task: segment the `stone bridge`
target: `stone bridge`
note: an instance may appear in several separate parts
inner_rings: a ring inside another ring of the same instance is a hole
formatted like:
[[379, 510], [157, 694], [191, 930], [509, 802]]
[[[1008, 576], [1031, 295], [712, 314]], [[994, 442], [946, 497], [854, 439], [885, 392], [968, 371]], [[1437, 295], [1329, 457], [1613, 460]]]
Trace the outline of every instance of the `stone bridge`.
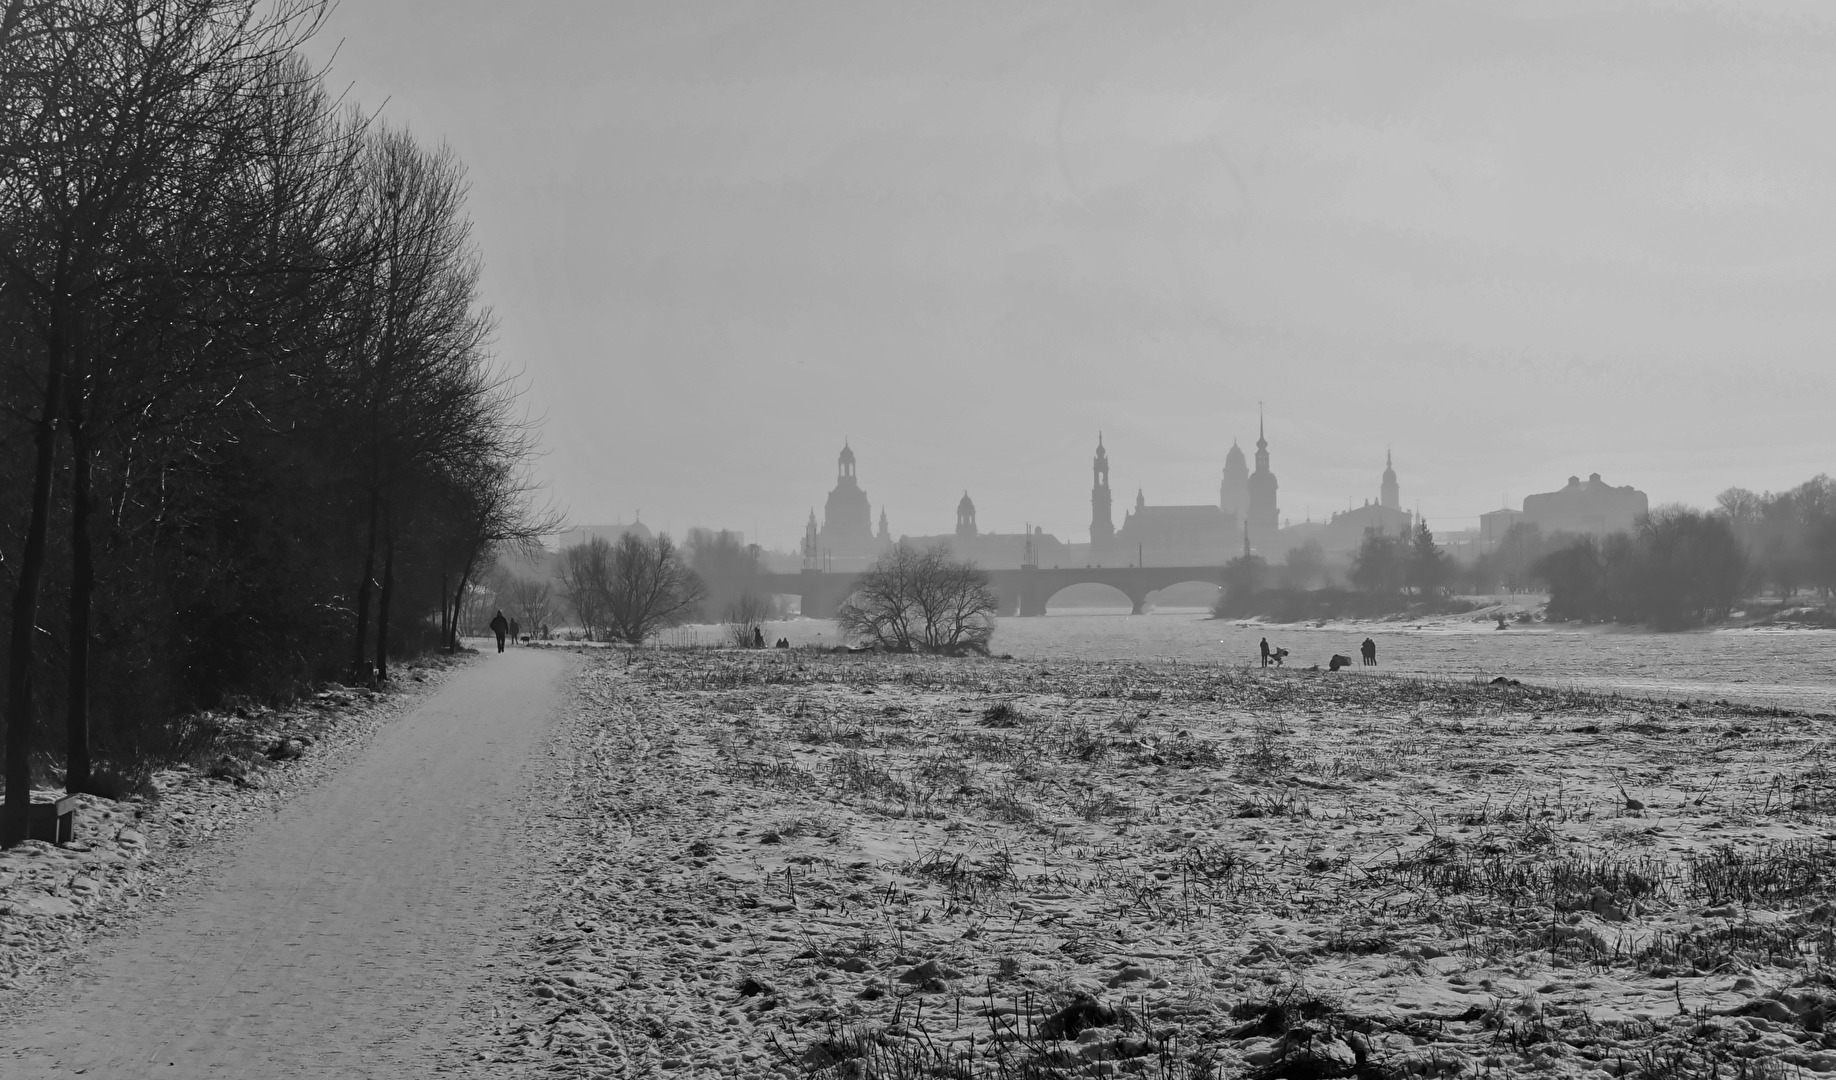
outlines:
[[[1000, 615], [1043, 616], [1050, 598], [1067, 587], [1083, 584], [1110, 585], [1129, 597], [1133, 613], [1140, 614], [1151, 594], [1170, 586], [1187, 582], [1221, 585], [1222, 569], [1214, 566], [1152, 567], [1015, 568], [984, 570], [1000, 599]], [[807, 570], [796, 573], [761, 574], [760, 586], [774, 594], [800, 596], [802, 613], [807, 617], [830, 618], [852, 590], [860, 574]]]

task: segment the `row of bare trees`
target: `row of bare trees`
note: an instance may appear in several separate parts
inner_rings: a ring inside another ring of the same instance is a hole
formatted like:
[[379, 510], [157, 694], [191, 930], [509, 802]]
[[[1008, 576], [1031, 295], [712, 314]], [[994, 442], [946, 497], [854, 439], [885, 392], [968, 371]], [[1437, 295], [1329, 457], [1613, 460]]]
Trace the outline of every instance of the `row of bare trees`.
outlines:
[[[69, 790], [87, 788], [98, 756], [125, 762], [155, 754], [172, 715], [235, 695], [277, 695], [324, 677], [387, 678], [392, 653], [453, 638], [457, 605], [494, 548], [553, 528], [529, 507], [529, 439], [509, 382], [488, 353], [492, 322], [478, 300], [478, 261], [464, 214], [464, 170], [446, 149], [430, 150], [335, 99], [299, 53], [326, 13], [324, 0], [0, 0], [0, 569], [12, 604], [5, 663], [5, 842], [21, 838], [34, 758], [62, 769]], [[61, 745], [33, 722], [62, 714]]]

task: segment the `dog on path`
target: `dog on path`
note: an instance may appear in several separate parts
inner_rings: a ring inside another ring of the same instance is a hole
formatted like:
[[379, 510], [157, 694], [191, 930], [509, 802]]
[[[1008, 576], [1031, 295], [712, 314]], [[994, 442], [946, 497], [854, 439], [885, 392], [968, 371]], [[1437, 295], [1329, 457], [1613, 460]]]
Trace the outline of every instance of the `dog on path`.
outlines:
[[1289, 650], [1282, 648], [1273, 648], [1268, 655], [1268, 662], [1274, 666], [1281, 667], [1285, 657], [1289, 655]]

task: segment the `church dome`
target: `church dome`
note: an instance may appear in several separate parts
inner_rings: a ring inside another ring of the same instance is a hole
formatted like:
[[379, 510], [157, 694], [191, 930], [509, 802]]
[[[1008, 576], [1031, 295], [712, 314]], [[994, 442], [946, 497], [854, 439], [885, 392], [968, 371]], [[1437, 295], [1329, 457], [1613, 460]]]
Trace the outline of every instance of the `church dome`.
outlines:
[[973, 515], [975, 512], [975, 507], [966, 490], [957, 508], [959, 515]]
[[838, 458], [838, 464], [845, 466], [855, 464], [855, 455], [850, 446], [845, 442], [844, 447]]
[[1234, 467], [1247, 469], [1247, 458], [1237, 442], [1233, 439], [1233, 445], [1227, 453], [1224, 466], [1229, 469]]

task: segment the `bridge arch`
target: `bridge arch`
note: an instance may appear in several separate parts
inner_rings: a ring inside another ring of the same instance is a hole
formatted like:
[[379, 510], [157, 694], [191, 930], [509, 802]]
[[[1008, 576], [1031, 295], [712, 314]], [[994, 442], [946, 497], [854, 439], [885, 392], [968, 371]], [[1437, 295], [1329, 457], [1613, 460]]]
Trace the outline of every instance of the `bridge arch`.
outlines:
[[[1209, 579], [1193, 577], [1184, 580], [1158, 584], [1146, 593], [1145, 603], [1156, 605], [1161, 603], [1160, 597], [1169, 589], [1192, 586], [1201, 586], [1207, 590], [1203, 606], [1209, 608], [1216, 600], [1221, 587], [1218, 581]], [[1199, 591], [1194, 589], [1189, 591], [1195, 592]]]
[[1139, 601], [1119, 585], [1098, 580], [1068, 581], [1062, 584], [1049, 584], [1041, 590], [1042, 595], [1037, 598], [1037, 611], [1022, 611], [1023, 614], [1046, 614], [1053, 600], [1072, 589], [1098, 591], [1106, 597], [1113, 596], [1116, 606], [1128, 606], [1136, 613], [1140, 611]]

